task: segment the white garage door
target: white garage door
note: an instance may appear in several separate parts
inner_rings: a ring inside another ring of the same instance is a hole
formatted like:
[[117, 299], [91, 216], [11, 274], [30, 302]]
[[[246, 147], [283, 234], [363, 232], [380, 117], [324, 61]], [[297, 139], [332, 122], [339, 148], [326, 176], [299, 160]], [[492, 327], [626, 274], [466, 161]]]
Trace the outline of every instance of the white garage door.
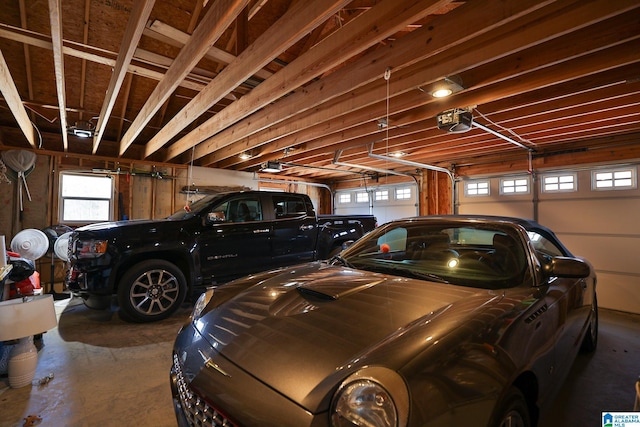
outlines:
[[418, 193], [416, 184], [403, 184], [405, 185], [383, 186], [337, 191], [335, 197], [335, 214], [342, 214], [350, 215], [359, 214], [372, 214], [376, 216], [379, 225], [395, 219], [416, 216], [418, 211], [417, 207]]
[[578, 170], [546, 171], [538, 174], [535, 181], [529, 175], [480, 178], [457, 182], [458, 212], [462, 214], [483, 214], [516, 216], [536, 219], [540, 223], [552, 229], [573, 253], [588, 258], [597, 270], [599, 303], [601, 307], [640, 314], [640, 191], [637, 184], [637, 164], [587, 168]]

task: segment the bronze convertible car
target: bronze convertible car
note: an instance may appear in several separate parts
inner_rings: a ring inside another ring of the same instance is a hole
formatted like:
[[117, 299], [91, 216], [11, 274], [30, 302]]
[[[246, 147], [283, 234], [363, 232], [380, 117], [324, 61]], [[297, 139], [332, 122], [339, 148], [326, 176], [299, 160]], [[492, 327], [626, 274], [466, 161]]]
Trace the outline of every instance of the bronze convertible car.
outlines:
[[549, 229], [527, 220], [509, 218], [444, 216], [393, 221], [375, 229], [328, 262], [315, 262], [248, 276], [204, 293], [175, 341], [170, 378], [179, 425], [218, 426], [364, 426], [368, 427], [415, 426], [536, 426], [540, 410], [556, 392], [580, 348], [587, 351], [595, 350], [598, 326], [595, 273], [587, 261], [573, 256]]

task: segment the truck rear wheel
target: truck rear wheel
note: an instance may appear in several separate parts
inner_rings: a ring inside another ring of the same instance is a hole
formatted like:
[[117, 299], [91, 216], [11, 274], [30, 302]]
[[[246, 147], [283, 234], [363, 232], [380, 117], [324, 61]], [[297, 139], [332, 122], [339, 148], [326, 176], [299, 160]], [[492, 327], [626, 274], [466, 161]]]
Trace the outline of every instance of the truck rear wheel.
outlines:
[[174, 313], [185, 300], [186, 292], [186, 282], [184, 274], [176, 265], [164, 260], [147, 260], [136, 264], [123, 275], [118, 287], [118, 300], [120, 308], [127, 320], [138, 322], [148, 322], [160, 320], [168, 317]]

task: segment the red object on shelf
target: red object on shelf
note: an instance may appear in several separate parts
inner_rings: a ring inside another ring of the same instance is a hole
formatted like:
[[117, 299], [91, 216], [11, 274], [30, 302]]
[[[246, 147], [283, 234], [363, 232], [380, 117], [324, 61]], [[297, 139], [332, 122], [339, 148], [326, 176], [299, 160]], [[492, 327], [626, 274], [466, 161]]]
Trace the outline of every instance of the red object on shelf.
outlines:
[[16, 298], [27, 295], [34, 295], [34, 291], [37, 289], [41, 289], [40, 280], [40, 274], [36, 271], [29, 277], [19, 282], [14, 283], [10, 284], [9, 298], [11, 299]]

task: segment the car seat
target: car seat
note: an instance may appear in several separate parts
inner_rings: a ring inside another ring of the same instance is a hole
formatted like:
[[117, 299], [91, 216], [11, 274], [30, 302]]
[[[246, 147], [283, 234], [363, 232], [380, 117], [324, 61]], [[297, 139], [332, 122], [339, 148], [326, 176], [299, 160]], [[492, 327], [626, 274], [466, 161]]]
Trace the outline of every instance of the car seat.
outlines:
[[248, 221], [251, 220], [250, 215], [250, 211], [248, 207], [245, 202], [241, 202], [238, 204], [236, 220], [238, 222]]

